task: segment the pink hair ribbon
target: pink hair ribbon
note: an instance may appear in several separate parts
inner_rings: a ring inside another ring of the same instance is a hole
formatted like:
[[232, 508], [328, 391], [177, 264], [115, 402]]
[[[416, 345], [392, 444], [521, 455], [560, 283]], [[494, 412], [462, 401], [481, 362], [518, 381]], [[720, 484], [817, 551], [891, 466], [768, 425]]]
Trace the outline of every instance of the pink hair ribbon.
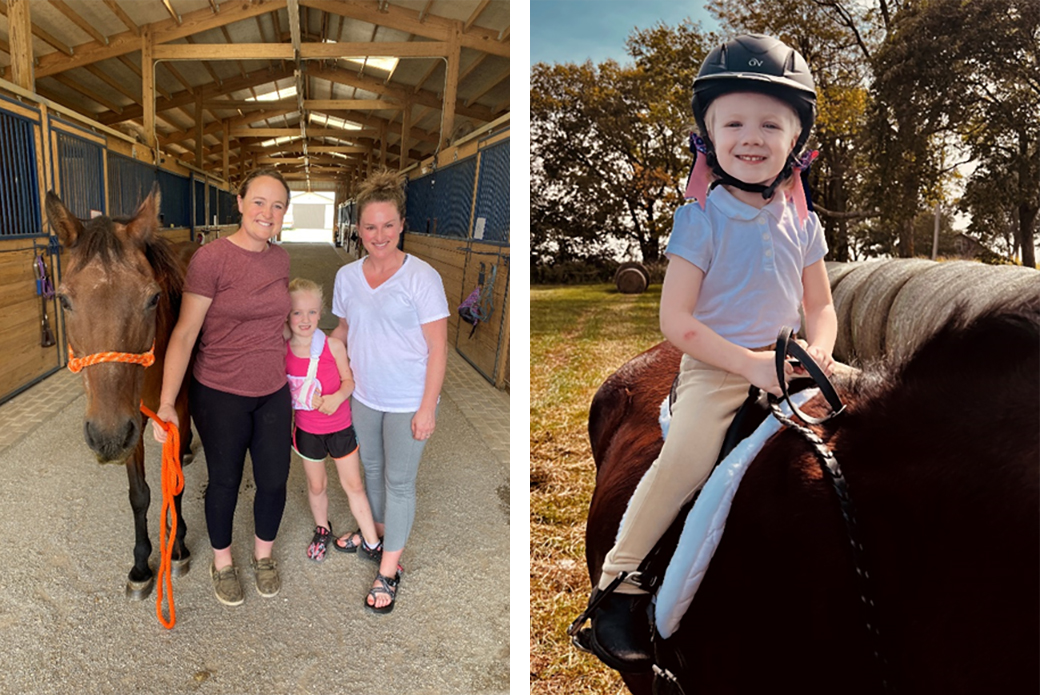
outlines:
[[712, 177], [707, 161], [708, 153], [707, 145], [701, 137], [694, 133], [690, 137], [690, 151], [694, 153], [694, 166], [689, 178], [684, 195], [685, 199], [696, 199], [704, 210], [709, 184]]

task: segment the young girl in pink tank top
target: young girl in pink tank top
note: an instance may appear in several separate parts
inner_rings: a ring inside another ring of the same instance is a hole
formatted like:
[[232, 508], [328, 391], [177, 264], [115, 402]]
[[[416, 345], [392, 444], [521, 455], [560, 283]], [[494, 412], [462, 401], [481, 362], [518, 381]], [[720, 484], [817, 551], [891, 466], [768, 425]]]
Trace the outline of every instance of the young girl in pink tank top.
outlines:
[[334, 545], [341, 552], [356, 553], [360, 549], [363, 556], [376, 561], [381, 558], [382, 545], [377, 533], [361, 476], [357, 439], [351, 421], [349, 398], [355, 386], [344, 343], [336, 338], [327, 338], [318, 327], [323, 300], [322, 288], [312, 281], [296, 277], [289, 285], [292, 308], [288, 320], [289, 337], [286, 347], [286, 371], [292, 393], [294, 414], [293, 448], [302, 459], [308, 484], [308, 498], [316, 527], [306, 555], [318, 563], [324, 559], [332, 536], [331, 524], [328, 518], [328, 503], [325, 458], [330, 455], [336, 464], [341, 484], [347, 496], [350, 509], [359, 526], [344, 546]]

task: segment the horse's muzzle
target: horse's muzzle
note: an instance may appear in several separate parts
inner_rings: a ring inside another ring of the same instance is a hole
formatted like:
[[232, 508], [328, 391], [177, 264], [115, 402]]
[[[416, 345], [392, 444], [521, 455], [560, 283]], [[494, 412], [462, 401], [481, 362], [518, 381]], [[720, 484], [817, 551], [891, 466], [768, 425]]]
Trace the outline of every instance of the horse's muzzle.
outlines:
[[92, 420], [86, 420], [84, 424], [84, 437], [89, 447], [97, 456], [99, 463], [123, 463], [132, 451], [140, 437], [140, 427], [139, 420], [134, 418], [128, 418], [111, 430], [105, 430], [101, 428]]

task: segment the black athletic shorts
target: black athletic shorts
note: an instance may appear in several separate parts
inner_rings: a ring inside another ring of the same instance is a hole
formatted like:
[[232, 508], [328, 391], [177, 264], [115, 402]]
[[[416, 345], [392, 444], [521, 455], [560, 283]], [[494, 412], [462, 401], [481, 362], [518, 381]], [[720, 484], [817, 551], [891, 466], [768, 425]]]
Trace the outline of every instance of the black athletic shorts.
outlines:
[[293, 449], [303, 458], [315, 461], [323, 461], [328, 455], [335, 459], [342, 458], [356, 451], [358, 447], [356, 434], [352, 425], [342, 430], [327, 434], [313, 434], [300, 429], [294, 426], [293, 433]]

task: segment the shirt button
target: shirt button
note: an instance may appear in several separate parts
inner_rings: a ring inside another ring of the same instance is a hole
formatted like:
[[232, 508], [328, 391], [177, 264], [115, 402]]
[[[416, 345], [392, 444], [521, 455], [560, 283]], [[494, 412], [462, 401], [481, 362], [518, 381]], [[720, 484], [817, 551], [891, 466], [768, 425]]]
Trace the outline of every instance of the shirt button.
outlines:
[[765, 252], [765, 256], [767, 257], [771, 257], [772, 255], [772, 251], [771, 249], [767, 249]]
[[765, 242], [766, 241], [770, 240], [770, 236], [768, 232], [764, 232], [766, 233], [763, 233], [762, 238]]

